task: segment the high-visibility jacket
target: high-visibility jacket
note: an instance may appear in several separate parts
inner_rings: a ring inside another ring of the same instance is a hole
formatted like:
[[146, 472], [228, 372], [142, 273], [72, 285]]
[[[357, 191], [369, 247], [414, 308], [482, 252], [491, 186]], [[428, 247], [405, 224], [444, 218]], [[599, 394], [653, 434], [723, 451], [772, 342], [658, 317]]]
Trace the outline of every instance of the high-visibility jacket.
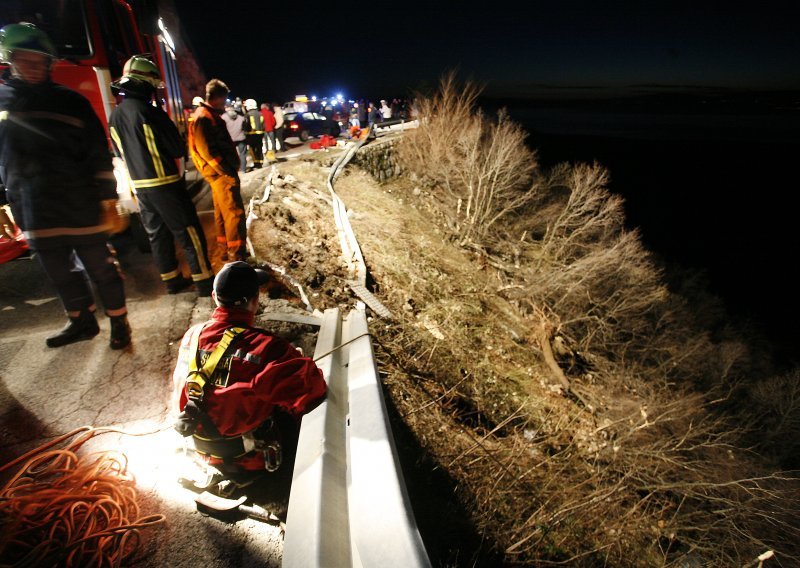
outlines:
[[247, 112], [245, 118], [248, 123], [249, 128], [247, 134], [250, 135], [263, 135], [264, 131], [264, 120], [262, 115], [258, 109], [254, 109]]
[[130, 175], [134, 188], [139, 189], [170, 185], [182, 179], [177, 160], [184, 157], [186, 152], [184, 141], [174, 124], [163, 110], [142, 99], [127, 96], [112, 112], [109, 119], [109, 129], [115, 155], [124, 159]]
[[221, 176], [230, 176], [238, 179], [238, 172], [240, 161], [238, 153], [225, 124], [221, 117], [221, 112], [203, 103], [193, 113], [194, 120], [190, 123], [189, 134], [189, 148], [191, 156], [199, 172], [207, 179], [211, 179]]

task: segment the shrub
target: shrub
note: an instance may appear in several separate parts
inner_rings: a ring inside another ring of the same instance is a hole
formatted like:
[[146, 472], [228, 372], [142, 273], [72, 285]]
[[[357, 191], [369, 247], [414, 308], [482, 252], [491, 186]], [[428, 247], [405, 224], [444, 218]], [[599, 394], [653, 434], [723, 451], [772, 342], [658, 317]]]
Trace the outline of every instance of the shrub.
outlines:
[[421, 121], [420, 128], [407, 132], [398, 148], [398, 156], [403, 168], [422, 179], [434, 188], [440, 198], [440, 206], [450, 229], [462, 244], [474, 241], [481, 243], [500, 220], [514, 213], [532, 199], [534, 194], [530, 181], [537, 165], [535, 153], [525, 146], [526, 133], [520, 126], [507, 119], [504, 112], [499, 113], [497, 121], [491, 121], [476, 110], [476, 101], [480, 91], [476, 86], [468, 83], [463, 89], [457, 85], [455, 75], [451, 73], [442, 79], [439, 90], [433, 97], [418, 99]]

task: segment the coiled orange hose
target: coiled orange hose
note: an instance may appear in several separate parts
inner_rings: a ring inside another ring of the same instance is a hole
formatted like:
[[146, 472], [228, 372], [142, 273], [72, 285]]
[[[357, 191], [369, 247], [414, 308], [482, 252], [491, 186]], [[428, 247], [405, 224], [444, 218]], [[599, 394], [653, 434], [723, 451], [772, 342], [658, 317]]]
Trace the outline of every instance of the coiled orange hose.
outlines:
[[[25, 463], [0, 492], [0, 566], [31, 567], [60, 566], [73, 567], [85, 566], [108, 567], [119, 566], [134, 555], [141, 541], [140, 530], [165, 522], [165, 517], [159, 514], [140, 517], [134, 478], [127, 471], [127, 458], [123, 453], [108, 451], [78, 456], [77, 451], [86, 441], [99, 434], [108, 432], [129, 433], [114, 429], [82, 427], [60, 437], [0, 467], [0, 474], [20, 463]], [[64, 449], [50, 449], [76, 436]]]

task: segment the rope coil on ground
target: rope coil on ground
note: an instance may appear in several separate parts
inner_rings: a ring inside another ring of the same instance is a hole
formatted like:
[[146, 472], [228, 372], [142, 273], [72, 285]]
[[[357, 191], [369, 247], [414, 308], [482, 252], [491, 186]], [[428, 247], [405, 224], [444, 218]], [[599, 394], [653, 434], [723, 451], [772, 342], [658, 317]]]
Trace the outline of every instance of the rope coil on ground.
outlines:
[[[140, 530], [165, 522], [165, 517], [159, 514], [140, 517], [134, 478], [127, 470], [127, 458], [123, 453], [108, 451], [77, 455], [81, 446], [96, 435], [108, 432], [128, 433], [116, 429], [82, 427], [60, 437], [0, 467], [0, 474], [22, 462], [22, 466], [0, 491], [0, 567], [83, 566], [119, 566], [134, 555], [141, 541]], [[62, 449], [50, 449], [72, 438], [75, 438]]]

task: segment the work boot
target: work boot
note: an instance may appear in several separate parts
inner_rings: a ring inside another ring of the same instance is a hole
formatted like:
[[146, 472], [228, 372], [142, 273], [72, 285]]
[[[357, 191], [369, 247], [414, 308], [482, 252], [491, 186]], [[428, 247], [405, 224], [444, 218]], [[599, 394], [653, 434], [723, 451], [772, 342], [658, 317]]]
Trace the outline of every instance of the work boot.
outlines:
[[191, 285], [192, 281], [180, 275], [174, 278], [164, 281], [167, 289], [167, 293], [171, 295], [177, 294], [183, 291]]
[[93, 312], [86, 310], [82, 310], [77, 317], [69, 317], [69, 321], [61, 331], [56, 334], [46, 338], [46, 345], [52, 348], [59, 347], [79, 341], [91, 339], [99, 333], [99, 326]]
[[131, 329], [127, 319], [127, 315], [123, 315], [119, 316], [109, 316], [111, 328], [110, 339], [110, 348], [116, 350], [121, 349], [127, 346], [131, 343]]
[[195, 287], [198, 297], [210, 297], [213, 289], [213, 278], [207, 278], [209, 279], [200, 280], [195, 282]]

